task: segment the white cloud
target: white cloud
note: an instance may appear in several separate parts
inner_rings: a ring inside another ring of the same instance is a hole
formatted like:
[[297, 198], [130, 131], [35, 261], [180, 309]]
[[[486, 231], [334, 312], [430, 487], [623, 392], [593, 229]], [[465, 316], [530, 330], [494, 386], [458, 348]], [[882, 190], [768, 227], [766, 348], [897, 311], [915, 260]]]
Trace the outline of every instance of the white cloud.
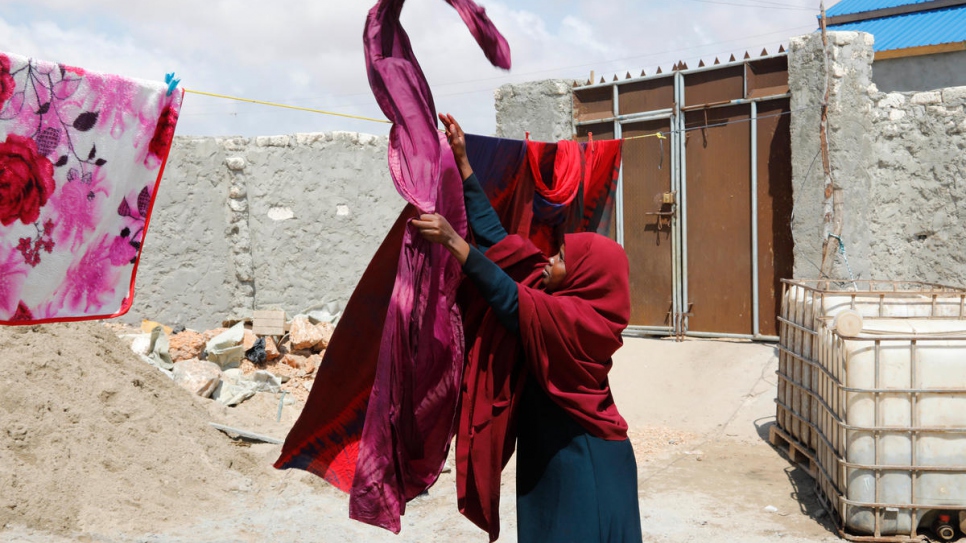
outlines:
[[[0, 0], [0, 49], [92, 69], [158, 81], [173, 69], [187, 88], [382, 118], [368, 88], [362, 50], [362, 30], [372, 0], [287, 0], [278, 3], [259, 0], [169, 0], [165, 2], [118, 0]], [[403, 23], [434, 92], [438, 108], [458, 115], [470, 130], [490, 134], [494, 130], [493, 91], [503, 83], [558, 77], [585, 77], [592, 70], [601, 75], [652, 70], [659, 64], [666, 70], [676, 60], [712, 59], [717, 54], [769, 51], [792, 35], [806, 32], [814, 22], [814, 12], [784, 9], [754, 9], [685, 0], [671, 3], [654, 0], [481, 0], [492, 20], [510, 41], [514, 68], [509, 74], [490, 66], [454, 10], [440, 0], [409, 0], [403, 11]], [[327, 130], [353, 130], [385, 134], [385, 125], [189, 95], [185, 102], [178, 134], [258, 135]], [[782, 0], [785, 4], [810, 5], [806, 0]], [[730, 0], [734, 3], [760, 3], [753, 0]]]

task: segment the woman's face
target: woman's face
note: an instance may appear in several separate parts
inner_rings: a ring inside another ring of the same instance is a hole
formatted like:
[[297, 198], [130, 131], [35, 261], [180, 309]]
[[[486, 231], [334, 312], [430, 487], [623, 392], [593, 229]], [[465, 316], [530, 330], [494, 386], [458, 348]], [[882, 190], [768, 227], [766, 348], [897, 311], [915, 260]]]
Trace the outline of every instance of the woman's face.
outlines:
[[559, 288], [562, 284], [566, 276], [565, 257], [565, 247], [561, 245], [559, 252], [548, 260], [550, 261], [545, 265], [542, 274], [542, 282], [546, 291], [551, 292]]

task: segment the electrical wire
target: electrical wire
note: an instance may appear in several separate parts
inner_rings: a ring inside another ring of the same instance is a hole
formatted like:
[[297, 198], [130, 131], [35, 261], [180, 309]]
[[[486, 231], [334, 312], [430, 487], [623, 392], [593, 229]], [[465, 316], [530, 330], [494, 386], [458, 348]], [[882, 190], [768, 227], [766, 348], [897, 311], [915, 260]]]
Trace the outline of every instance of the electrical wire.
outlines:
[[733, 2], [725, 2], [713, 0], [691, 0], [689, 1], [701, 3], [723, 5], [741, 7], [760, 9], [796, 10], [811, 11], [818, 11], [813, 8], [799, 7], [785, 7], [754, 4], [745, 4]]
[[[591, 62], [587, 63], [517, 73], [507, 76], [500, 76], [460, 81], [452, 81], [432, 84], [433, 88], [474, 83], [496, 81], [503, 81], [510, 83], [526, 80], [530, 76], [549, 73], [557, 73], [578, 68], [585, 68], [654, 57], [660, 55], [668, 55], [703, 48], [746, 40], [750, 40], [778, 34], [785, 34], [789, 32], [804, 29], [806, 25], [798, 26], [755, 35], [675, 49], [664, 50], [646, 54]], [[437, 97], [442, 97], [487, 92], [492, 92], [492, 86], [485, 89], [453, 92], [454, 93], [433, 93]], [[300, 101], [317, 99], [313, 98], [297, 98], [281, 99], [280, 102], [296, 103]], [[354, 103], [337, 106], [329, 106], [330, 108], [345, 107], [357, 107], [371, 104]], [[339, 95], [343, 97], [363, 96], [368, 95], [369, 91]], [[185, 112], [185, 116], [199, 115], [206, 112], [193, 113]], [[742, 47], [748, 49], [761, 45], [761, 43]], [[808, 28], [814, 28], [814, 25], [807, 25]]]

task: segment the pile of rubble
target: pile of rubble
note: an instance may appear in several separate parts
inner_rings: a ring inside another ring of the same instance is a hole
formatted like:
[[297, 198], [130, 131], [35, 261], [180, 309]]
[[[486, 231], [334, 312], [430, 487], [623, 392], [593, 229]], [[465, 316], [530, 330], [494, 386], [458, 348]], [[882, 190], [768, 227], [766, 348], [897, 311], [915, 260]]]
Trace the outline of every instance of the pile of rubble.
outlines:
[[174, 329], [153, 321], [143, 321], [139, 332], [121, 329], [117, 330], [119, 337], [126, 340], [136, 354], [169, 376], [180, 386], [199, 397], [208, 398], [229, 406], [237, 405], [258, 393], [283, 394], [283, 401], [288, 404], [305, 401], [314, 381], [315, 375], [335, 328], [332, 322], [298, 314], [269, 334], [257, 334], [252, 319], [245, 319], [225, 327], [200, 332], [188, 329]]

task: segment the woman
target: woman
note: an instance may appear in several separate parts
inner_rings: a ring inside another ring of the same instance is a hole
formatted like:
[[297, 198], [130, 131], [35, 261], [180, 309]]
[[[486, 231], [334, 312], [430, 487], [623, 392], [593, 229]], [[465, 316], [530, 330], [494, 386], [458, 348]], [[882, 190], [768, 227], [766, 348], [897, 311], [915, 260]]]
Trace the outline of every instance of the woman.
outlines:
[[[628, 261], [620, 245], [605, 237], [589, 233], [566, 235], [558, 253], [547, 260], [530, 241], [506, 233], [478, 183], [466, 156], [464, 132], [452, 116], [439, 114], [463, 178], [467, 215], [477, 246], [471, 246], [438, 214], [426, 214], [411, 222], [427, 240], [442, 244], [458, 261], [489, 307], [486, 317], [466, 316], [468, 364], [464, 378], [464, 395], [457, 446], [457, 463], [470, 490], [461, 492], [461, 512], [488, 530], [492, 541], [498, 536], [499, 469], [507, 460], [516, 433], [518, 540], [522, 543], [538, 541], [567, 542], [640, 542], [642, 538], [637, 497], [637, 469], [625, 422], [615, 407], [607, 379], [613, 353], [622, 345], [621, 334], [629, 319]], [[498, 460], [495, 473], [480, 474]]]

